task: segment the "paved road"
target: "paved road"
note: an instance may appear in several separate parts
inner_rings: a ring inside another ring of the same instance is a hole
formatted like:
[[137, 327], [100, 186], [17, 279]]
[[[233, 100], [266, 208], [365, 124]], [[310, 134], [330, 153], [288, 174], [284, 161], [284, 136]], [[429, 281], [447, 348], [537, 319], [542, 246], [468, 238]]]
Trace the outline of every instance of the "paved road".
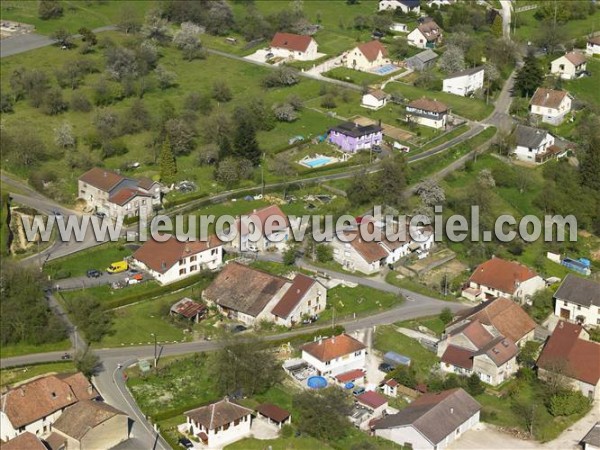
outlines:
[[[52, 45], [56, 42], [48, 36], [41, 35], [34, 33], [23, 34], [0, 40], [0, 58], [2, 58]], [[105, 26], [93, 30], [94, 33], [117, 30], [115, 26]], [[73, 37], [78, 38], [82, 36], [77, 34]]]

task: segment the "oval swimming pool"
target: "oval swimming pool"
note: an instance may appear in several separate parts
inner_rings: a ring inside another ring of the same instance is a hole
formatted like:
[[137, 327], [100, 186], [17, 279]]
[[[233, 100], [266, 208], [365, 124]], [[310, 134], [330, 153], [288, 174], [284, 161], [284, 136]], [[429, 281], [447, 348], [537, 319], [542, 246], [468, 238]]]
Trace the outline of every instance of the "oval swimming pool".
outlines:
[[324, 377], [320, 376], [312, 376], [308, 378], [307, 383], [308, 387], [312, 389], [321, 389], [326, 387], [328, 383], [327, 384], [327, 380]]

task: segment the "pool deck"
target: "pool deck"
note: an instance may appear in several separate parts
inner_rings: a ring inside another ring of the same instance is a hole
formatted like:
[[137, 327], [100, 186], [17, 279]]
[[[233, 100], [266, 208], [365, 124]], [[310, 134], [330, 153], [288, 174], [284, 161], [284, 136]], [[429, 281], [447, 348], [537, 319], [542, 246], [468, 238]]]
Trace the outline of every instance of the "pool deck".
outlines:
[[[385, 64], [387, 65], [380, 66], [371, 70], [370, 73], [381, 76], [385, 76], [396, 72], [402, 69], [402, 67], [397, 65], [391, 64]], [[386, 71], [383, 73], [377, 71], [382, 69], [387, 67], [393, 67], [393, 69]]]

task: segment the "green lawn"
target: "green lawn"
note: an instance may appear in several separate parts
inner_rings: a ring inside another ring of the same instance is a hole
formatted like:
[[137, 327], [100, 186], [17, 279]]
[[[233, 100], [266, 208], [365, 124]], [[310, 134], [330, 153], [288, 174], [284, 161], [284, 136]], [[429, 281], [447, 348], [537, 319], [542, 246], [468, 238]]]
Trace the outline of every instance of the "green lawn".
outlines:
[[417, 319], [410, 320], [399, 323], [396, 325], [417, 330], [419, 326], [423, 326], [435, 332], [439, 336], [444, 332], [445, 326], [444, 322], [437, 316], [431, 317], [425, 317]]
[[74, 373], [76, 370], [74, 363], [70, 361], [63, 362], [49, 363], [17, 367], [4, 369], [0, 371], [0, 386], [10, 385], [41, 375], [49, 373]]
[[[75, 34], [80, 27], [86, 27], [92, 29], [118, 23], [123, 11], [123, 3], [115, 1], [98, 2], [68, 1], [61, 1], [63, 8], [63, 16], [55, 19], [43, 20], [38, 17], [38, 1], [24, 1], [8, 0], [1, 3], [2, 20], [10, 20], [32, 24], [36, 27], [36, 32], [43, 34], [50, 34], [54, 31], [63, 27]], [[129, 8], [128, 14], [136, 14], [142, 22], [145, 13], [159, 2], [154, 1], [136, 0], [134, 8]]]
[[395, 330], [397, 326], [402, 326], [402, 323], [391, 325], [379, 326], [375, 334], [374, 348], [381, 352], [393, 351], [411, 358], [413, 367], [415, 368], [417, 375], [420, 379], [426, 378], [430, 371], [439, 361], [436, 355], [432, 352], [424, 348], [419, 342], [404, 335]]
[[2, 358], [6, 358], [30, 354], [43, 353], [57, 351], [68, 350], [71, 348], [71, 344], [70, 340], [66, 339], [65, 340], [53, 343], [47, 343], [36, 345], [25, 344], [7, 345], [2, 345], [0, 349], [0, 354]]
[[592, 75], [575, 80], [565, 81], [564, 84], [565, 89], [573, 95], [579, 100], [591, 103], [597, 107], [600, 107], [600, 59], [596, 58], [588, 58], [587, 69]]
[[[543, 22], [539, 21], [535, 18], [535, 10], [529, 10], [515, 14], [517, 22], [516, 34], [515, 35], [516, 39], [522, 42], [533, 41], [539, 36], [543, 27]], [[577, 38], [586, 36], [597, 30], [598, 24], [598, 10], [595, 14], [580, 20], [569, 20], [567, 23], [560, 25], [561, 40], [572, 40]]]
[[373, 84], [380, 83], [384, 81], [386, 77], [384, 77], [374, 74], [366, 72], [359, 71], [344, 67], [338, 67], [322, 74], [324, 76], [335, 79], [341, 80], [360, 85], [364, 83]]
[[434, 148], [455, 138], [461, 135], [467, 131], [468, 127], [466, 124], [464, 124], [446, 133], [445, 133], [438, 137], [436, 137], [423, 145], [421, 149], [422, 151]]
[[87, 270], [92, 269], [96, 269], [104, 272], [111, 263], [122, 260], [126, 257], [132, 255], [132, 250], [128, 248], [122, 243], [107, 243], [66, 257], [51, 261], [44, 266], [44, 272], [55, 279], [76, 277], [85, 275]]
[[413, 100], [424, 97], [437, 100], [444, 103], [456, 114], [472, 120], [481, 120], [489, 116], [493, 110], [493, 104], [487, 104], [482, 100], [463, 97], [443, 92], [435, 91], [430, 91], [406, 84], [398, 82], [394, 82], [387, 85], [385, 90], [390, 93], [397, 92], [408, 99]]
[[401, 297], [391, 293], [384, 292], [362, 285], [354, 287], [338, 286], [327, 291], [327, 309], [320, 316], [320, 321], [327, 321], [333, 319], [333, 309], [335, 309], [335, 320], [339, 321], [353, 318], [355, 313], [357, 317], [368, 313], [373, 314], [399, 305], [404, 301]]
[[445, 297], [437, 290], [427, 286], [411, 278], [403, 277], [405, 278], [398, 278], [398, 272], [390, 271], [386, 277], [386, 282], [393, 285], [401, 288], [408, 289], [415, 292], [442, 300], [450, 300], [453, 298], [449, 296]]

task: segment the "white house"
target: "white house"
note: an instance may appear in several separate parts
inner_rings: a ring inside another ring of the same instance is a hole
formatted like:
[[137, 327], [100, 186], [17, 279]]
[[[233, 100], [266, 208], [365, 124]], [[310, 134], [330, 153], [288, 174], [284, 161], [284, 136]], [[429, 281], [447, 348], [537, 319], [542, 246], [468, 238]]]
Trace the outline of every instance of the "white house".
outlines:
[[443, 92], [449, 93], [465, 97], [470, 95], [479, 90], [483, 89], [484, 77], [484, 67], [476, 67], [457, 72], [446, 77], [443, 81]]
[[600, 284], [590, 280], [581, 278], [571, 274], [568, 274], [554, 295], [555, 305], [554, 313], [562, 319], [569, 321], [575, 321], [582, 325], [595, 327], [600, 325]]
[[406, 120], [409, 122], [413, 122], [436, 129], [444, 128], [447, 124], [448, 112], [448, 107], [443, 103], [436, 100], [422, 98], [413, 101], [408, 104], [406, 108]]
[[342, 334], [326, 339], [320, 339], [302, 346], [302, 359], [311, 366], [314, 367], [321, 376], [329, 376], [334, 377], [339, 374], [351, 371], [357, 369], [364, 369], [366, 364], [366, 346], [356, 339], [346, 334]]
[[407, 33], [408, 33], [408, 28], [407, 24], [403, 23], [395, 22], [390, 26], [390, 31], [396, 32]]
[[251, 435], [252, 421], [252, 410], [226, 399], [183, 413], [186, 417], [186, 423], [179, 426], [179, 430], [200, 440], [203, 444], [209, 448], [221, 448]]
[[369, 71], [380, 66], [391, 63], [387, 57], [388, 53], [387, 49], [377, 39], [360, 45], [345, 53], [342, 58], [342, 61], [345, 66], [352, 69], [362, 71]]
[[561, 151], [558, 147], [554, 145], [555, 141], [555, 137], [545, 130], [529, 127], [522, 125], [518, 125], [515, 130], [515, 135], [516, 147], [513, 152], [516, 158], [522, 161], [534, 163], [539, 163], [547, 161], [551, 157], [557, 155]]
[[551, 62], [551, 73], [563, 79], [572, 79], [580, 77], [586, 71], [587, 63], [585, 56], [581, 53], [572, 51], [556, 59]]
[[572, 100], [567, 92], [543, 88], [539, 87], [535, 92], [530, 102], [530, 113], [535, 116], [541, 116], [541, 121], [555, 125], [560, 125], [566, 116], [571, 110]]
[[0, 438], [5, 441], [12, 439], [25, 432], [29, 432], [37, 436], [45, 436], [51, 432], [52, 426], [59, 418], [66, 408], [80, 401], [94, 399], [98, 397], [97, 391], [82, 373], [64, 375], [47, 375], [19, 385], [8, 390], [0, 397]]
[[468, 287], [463, 290], [462, 296], [471, 300], [490, 300], [497, 297], [504, 297], [521, 302], [529, 302], [532, 295], [537, 291], [545, 288], [545, 281], [536, 272], [529, 268], [516, 262], [509, 261], [495, 257], [479, 265], [474, 271], [470, 278]]
[[202, 298], [207, 302], [218, 306], [221, 312], [231, 318], [252, 326], [262, 321], [273, 322], [286, 326], [292, 326], [298, 323], [305, 316], [317, 315], [325, 309], [327, 300], [327, 294], [326, 289], [322, 284], [311, 278], [300, 274], [295, 275], [293, 280], [275, 275], [235, 262], [229, 262], [206, 289], [202, 292]]
[[458, 439], [466, 431], [479, 424], [481, 405], [461, 388], [457, 388], [437, 393], [426, 394], [416, 399], [407, 407], [398, 413], [389, 415], [375, 422], [373, 426], [375, 436], [390, 440], [400, 445], [410, 444], [413, 450], [442, 450]]
[[404, 13], [409, 13], [420, 14], [420, 0], [379, 0], [379, 11], [394, 10], [400, 9]]
[[96, 167], [91, 169], [78, 178], [78, 197], [86, 201], [88, 207], [93, 208], [96, 212], [103, 213], [112, 219], [120, 217], [126, 218], [139, 216], [150, 217], [154, 211], [154, 207], [161, 207], [161, 185], [147, 178], [136, 179], [128, 178], [108, 170]]
[[235, 226], [237, 234], [231, 244], [234, 249], [242, 251], [254, 251], [261, 252], [271, 250], [275, 250], [282, 251], [287, 249], [288, 242], [290, 235], [290, 226], [295, 226], [296, 224], [291, 224], [286, 214], [276, 205], [271, 205], [242, 216], [236, 219]]
[[395, 379], [391, 378], [387, 380], [381, 385], [383, 394], [389, 397], [395, 398], [398, 394], [398, 388], [399, 384]]
[[169, 236], [165, 241], [161, 242], [151, 239], [147, 240], [133, 255], [132, 264], [148, 272], [161, 284], [168, 284], [198, 273], [203, 270], [215, 270], [223, 264], [223, 243], [214, 234], [204, 241], [199, 240], [191, 241], [180, 241], [174, 236]]
[[372, 90], [362, 96], [361, 106], [370, 109], [377, 110], [383, 107], [387, 104], [388, 94], [382, 90], [378, 89], [376, 90]]
[[429, 18], [423, 21], [418, 27], [408, 34], [407, 38], [409, 45], [423, 49], [428, 48], [434, 48], [440, 45], [443, 37], [443, 30], [438, 26], [436, 22]]
[[320, 57], [318, 53], [318, 44], [311, 36], [294, 34], [290, 33], [277, 32], [274, 36], [270, 44], [270, 52], [276, 57], [280, 57], [292, 60], [307, 61], [316, 59]]
[[538, 375], [541, 379], [546, 379], [551, 373], [557, 373], [564, 377], [570, 387], [580, 392], [591, 400], [600, 401], [600, 343], [589, 341], [589, 335], [581, 325], [560, 320], [546, 342], [537, 361]]
[[600, 36], [596, 36], [589, 39], [588, 38], [586, 49], [586, 53], [589, 55], [593, 55], [600, 54]]
[[383, 246], [379, 242], [363, 240], [357, 232], [345, 232], [345, 237], [352, 240], [345, 242], [336, 238], [332, 239], [333, 254], [334, 260], [343, 266], [345, 270], [354, 271], [358, 271], [368, 275], [379, 272], [381, 268], [385, 266], [389, 254]]
[[271, 311], [276, 324], [290, 327], [298, 323], [305, 317], [318, 315], [325, 309], [327, 302], [327, 289], [318, 281], [313, 278], [300, 274], [296, 274], [290, 286], [278, 302]]

